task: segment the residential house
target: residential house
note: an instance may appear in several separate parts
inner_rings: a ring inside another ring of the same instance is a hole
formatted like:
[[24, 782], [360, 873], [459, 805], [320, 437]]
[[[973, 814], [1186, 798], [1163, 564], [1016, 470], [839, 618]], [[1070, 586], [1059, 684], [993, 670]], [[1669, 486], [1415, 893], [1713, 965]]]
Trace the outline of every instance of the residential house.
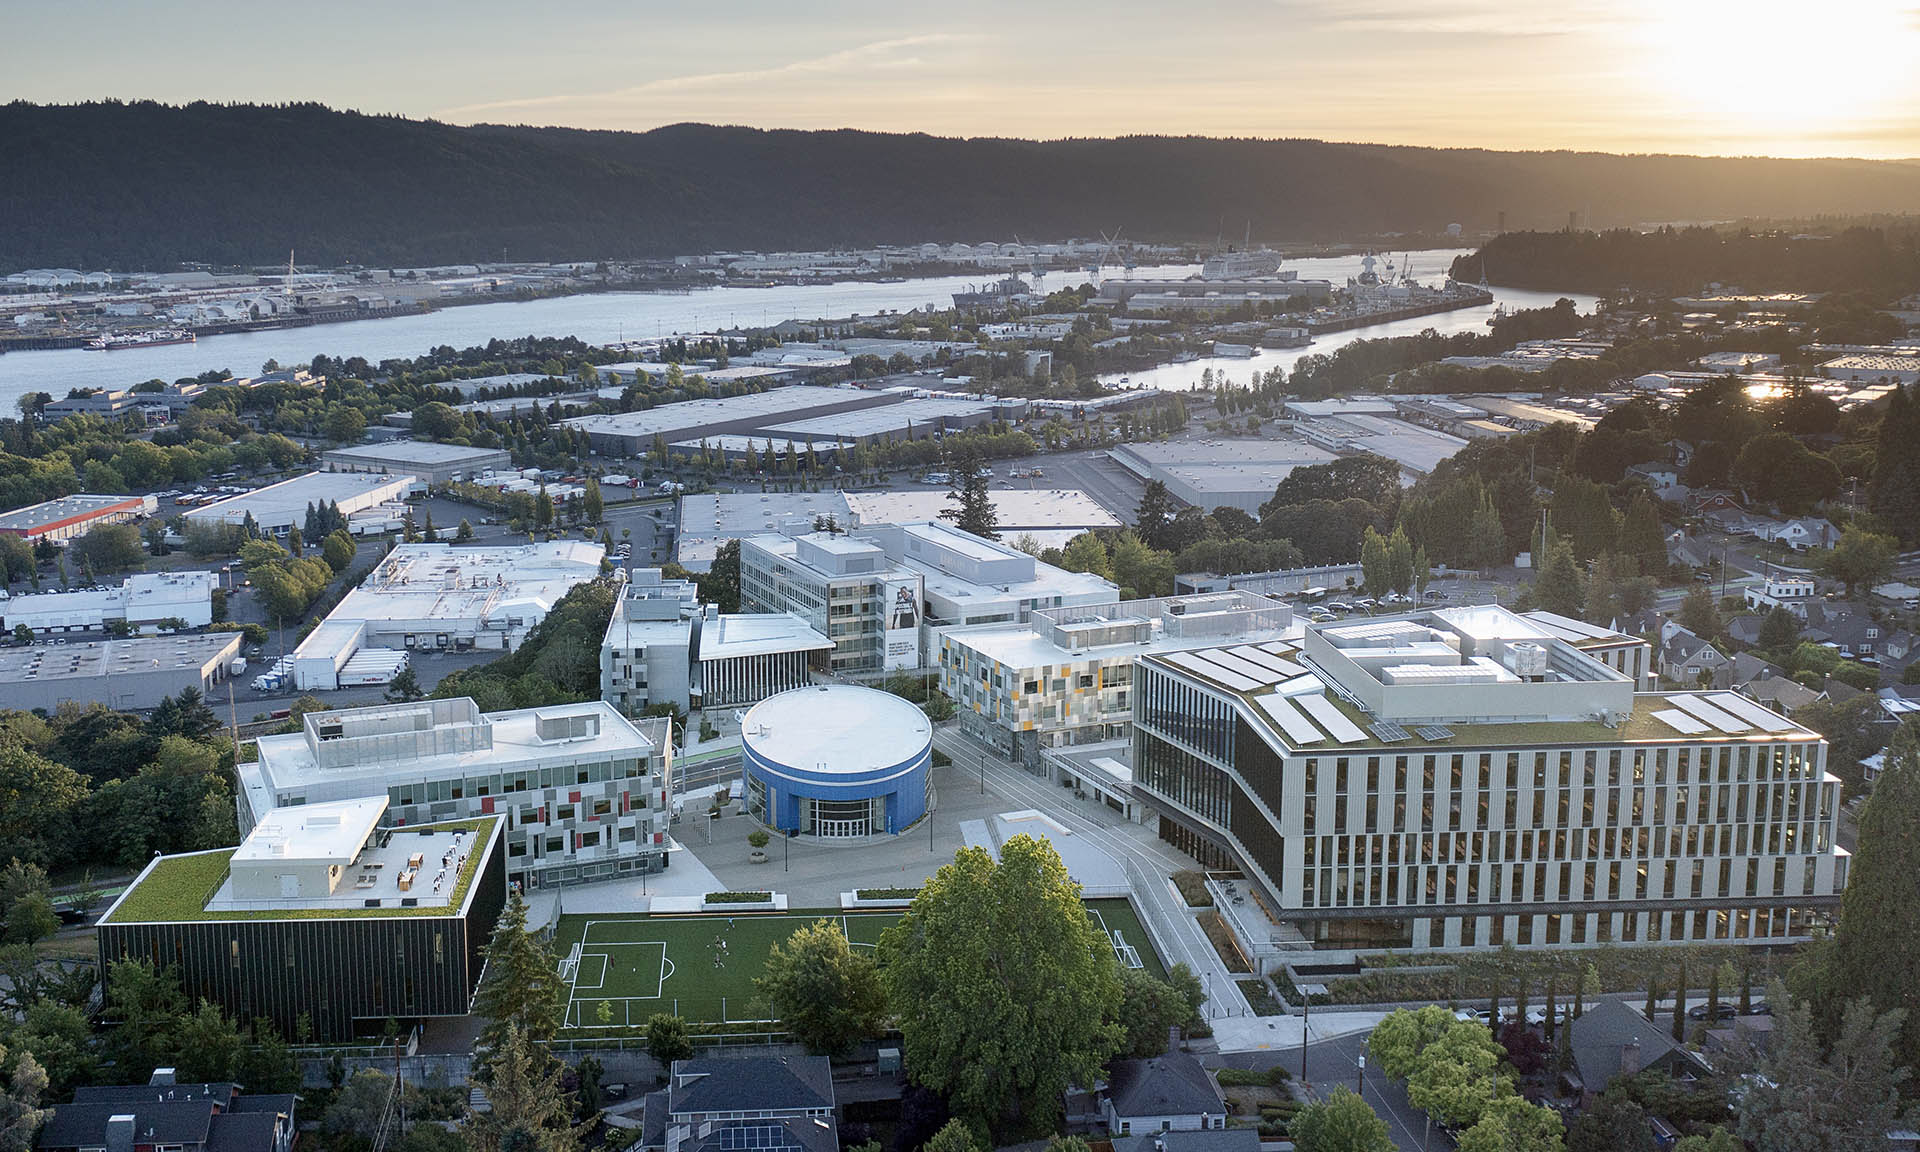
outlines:
[[1192, 1132], [1226, 1128], [1227, 1107], [1220, 1088], [1200, 1062], [1188, 1053], [1174, 1051], [1146, 1059], [1117, 1061], [1110, 1065], [1104, 1110], [1109, 1130], [1115, 1137], [1160, 1132]]
[[1686, 629], [1670, 622], [1662, 630], [1663, 638], [1660, 647], [1660, 675], [1667, 680], [1685, 686], [1703, 686], [1721, 689], [1731, 686], [1732, 662], [1711, 643]]
[[1776, 607], [1784, 607], [1803, 621], [1808, 617], [1808, 607], [1815, 599], [1816, 584], [1812, 579], [1785, 577], [1770, 577], [1762, 585], [1743, 588], [1743, 599], [1748, 608], [1762, 615]]
[[1835, 646], [1842, 655], [1853, 660], [1871, 659], [1877, 662], [1879, 647], [1887, 630], [1880, 622], [1865, 615], [1829, 615], [1823, 623], [1823, 629], [1827, 634], [1827, 642]]
[[1670, 1039], [1665, 1023], [1649, 1021], [1636, 1006], [1617, 1001], [1595, 1003], [1569, 1025], [1574, 1067], [1565, 1075], [1570, 1088], [1588, 1108], [1616, 1077], [1634, 1075], [1646, 1070], [1662, 1070], [1680, 1080], [1707, 1076], [1712, 1071], [1704, 1060]]
[[838, 1152], [834, 1088], [829, 1061], [823, 1056], [788, 1057], [697, 1058], [673, 1062], [668, 1087], [646, 1097], [641, 1138], [635, 1148], [665, 1152], [762, 1152]]
[[1737, 692], [1783, 715], [1788, 715], [1796, 710], [1821, 699], [1824, 694], [1783, 676], [1773, 676], [1734, 684]]
[[1784, 543], [1795, 550], [1830, 547], [1840, 538], [1839, 530], [1827, 519], [1816, 517], [1799, 517], [1772, 528], [1760, 537], [1765, 540]]
[[1740, 652], [1733, 657], [1731, 671], [1732, 682], [1737, 687], [1751, 681], [1775, 677], [1784, 677], [1788, 675], [1783, 668], [1749, 652]]
[[1629, 466], [1626, 470], [1626, 477], [1643, 480], [1651, 486], [1657, 495], [1679, 486], [1681, 473], [1675, 466], [1668, 462], [1652, 461]]
[[1259, 1152], [1261, 1145], [1258, 1129], [1251, 1127], [1215, 1128], [1198, 1131], [1170, 1130], [1111, 1139], [1113, 1152]]
[[1738, 646], [1747, 647], [1757, 647], [1764, 617], [1752, 614], [1742, 614], [1728, 618], [1725, 622], [1725, 627], [1728, 638]]
[[295, 1134], [296, 1097], [291, 1094], [245, 1095], [232, 1083], [177, 1083], [172, 1068], [159, 1068], [146, 1085], [78, 1087], [72, 1103], [55, 1106], [36, 1143], [41, 1152], [207, 1152], [290, 1152]]

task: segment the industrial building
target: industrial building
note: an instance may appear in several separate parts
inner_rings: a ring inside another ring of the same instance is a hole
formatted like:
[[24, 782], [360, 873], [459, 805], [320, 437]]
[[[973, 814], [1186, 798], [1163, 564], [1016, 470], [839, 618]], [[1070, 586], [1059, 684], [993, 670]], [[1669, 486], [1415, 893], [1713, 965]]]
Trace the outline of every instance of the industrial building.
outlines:
[[806, 439], [789, 439], [783, 436], [752, 436], [741, 434], [724, 434], [693, 440], [676, 441], [668, 445], [669, 455], [678, 458], [709, 456], [727, 465], [746, 460], [750, 453], [766, 468], [770, 452], [777, 456], [793, 455], [803, 459], [810, 451], [818, 458], [828, 458], [850, 443], [833, 437], [810, 437]]
[[1114, 449], [1111, 458], [1144, 480], [1161, 482], [1176, 500], [1209, 513], [1218, 507], [1232, 507], [1257, 518], [1262, 504], [1272, 500], [1276, 488], [1294, 468], [1327, 463], [1337, 458], [1334, 453], [1296, 437], [1128, 443]]
[[83, 535], [94, 526], [129, 522], [156, 514], [159, 502], [151, 496], [72, 495], [0, 513], [0, 535], [10, 535], [32, 542], [44, 539], [61, 542]]
[[864, 445], [879, 441], [902, 441], [923, 440], [986, 426], [996, 420], [997, 407], [991, 402], [953, 398], [914, 398], [890, 405], [834, 415], [824, 415], [769, 425], [766, 432], [805, 443], [813, 438], [850, 440]]
[[1491, 605], [1307, 627], [1299, 641], [1236, 648], [1145, 654], [1136, 662], [1132, 765], [1134, 793], [1154, 810], [1161, 835], [1215, 869], [1240, 871], [1256, 900], [1227, 910], [1233, 931], [1261, 971], [1316, 949], [1329, 961], [1364, 951], [1590, 947], [1615, 944], [1785, 943], [1807, 939], [1829, 918], [1845, 885], [1849, 853], [1836, 842], [1840, 781], [1826, 771], [1826, 741], [1800, 724], [1729, 693], [1637, 693], [1635, 680], [1530, 620]]
[[285, 1037], [310, 1027], [314, 1041], [337, 1044], [380, 1031], [387, 1022], [467, 1015], [482, 972], [484, 947], [505, 903], [507, 883], [501, 815], [383, 828], [384, 797], [265, 811], [238, 848], [154, 858], [113, 903], [96, 928], [99, 971], [110, 979], [112, 961], [138, 958], [172, 970], [192, 995], [236, 1019], [266, 1018]]
[[1041, 750], [1125, 738], [1132, 723], [1131, 691], [1135, 658], [1147, 652], [1169, 653], [1236, 642], [1244, 646], [1283, 638], [1293, 623], [1289, 605], [1250, 593], [1231, 591], [1214, 594], [1133, 600], [1100, 605], [1036, 610], [1025, 624], [1002, 623], [947, 629], [939, 637], [936, 659], [942, 690], [956, 703], [962, 728], [1012, 758], [1036, 767]]
[[1116, 586], [1102, 577], [1057, 569], [1009, 546], [971, 535], [938, 520], [913, 523], [872, 525], [851, 533], [809, 532], [795, 536], [762, 533], [741, 542], [741, 607], [755, 612], [795, 612], [834, 643], [830, 666], [834, 673], [863, 674], [923, 667], [933, 652], [933, 639], [941, 629], [971, 624], [1026, 621], [1038, 609], [1112, 603], [1118, 599]]
[[814, 668], [824, 669], [834, 643], [795, 614], [720, 614], [715, 606], [700, 604], [692, 581], [663, 579], [659, 569], [636, 569], [622, 588], [601, 647], [602, 700], [631, 716], [654, 704], [670, 703], [684, 713], [700, 708], [750, 704], [771, 695], [807, 684]]
[[0, 618], [8, 632], [22, 625], [41, 635], [56, 635], [103, 630], [109, 622], [123, 621], [134, 629], [151, 628], [168, 621], [178, 621], [175, 627], [200, 628], [212, 622], [212, 593], [218, 582], [217, 573], [198, 571], [153, 572], [127, 576], [119, 587], [60, 592], [32, 593], [0, 598]]
[[334, 449], [321, 454], [321, 463], [328, 471], [409, 475], [431, 486], [437, 487], [454, 481], [471, 479], [489, 470], [505, 470], [512, 467], [511, 454], [504, 449], [481, 448], [413, 440], [394, 440], [383, 443]]
[[900, 833], [925, 815], [933, 729], [924, 711], [909, 701], [886, 692], [850, 685], [819, 685], [782, 693], [757, 703], [742, 720], [744, 797], [748, 812], [780, 832], [828, 838], [851, 838]]
[[[392, 549], [295, 650], [293, 672], [299, 690], [332, 689], [348, 683], [382, 683], [386, 680], [356, 679], [352, 663], [368, 650], [514, 650], [571, 588], [599, 577], [605, 552], [584, 541], [557, 541], [507, 546], [458, 547], [442, 543], [403, 544]], [[397, 666], [377, 662], [390, 679]]]
[[765, 432], [771, 425], [901, 403], [911, 394], [900, 390], [870, 391], [852, 388], [795, 385], [735, 396], [684, 401], [631, 412], [583, 416], [562, 421], [564, 426], [587, 432], [594, 452], [604, 455], [637, 457], [653, 449], [656, 441], [668, 443], [732, 433], [749, 434]]
[[241, 633], [218, 632], [17, 647], [0, 649], [0, 684], [5, 684], [6, 707], [51, 712], [68, 701], [83, 705], [97, 701], [112, 709], [127, 711], [149, 709], [191, 687], [210, 697], [215, 687], [233, 674], [237, 660], [240, 664]]
[[1162, 278], [1109, 278], [1102, 282], [1093, 304], [1124, 307], [1129, 313], [1208, 312], [1234, 311], [1243, 308], [1286, 307], [1303, 298], [1316, 306], [1330, 301], [1333, 286], [1328, 280], [1302, 280], [1290, 271], [1267, 276], [1238, 277], [1211, 279], [1198, 276], [1178, 279]]
[[189, 510], [185, 515], [186, 523], [240, 526], [250, 514], [262, 532], [284, 537], [290, 528], [303, 525], [309, 506], [335, 505], [347, 517], [352, 534], [387, 531], [397, 523], [405, 509], [398, 506], [419, 482], [411, 475], [364, 474], [333, 472], [313, 472]]
[[1355, 413], [1305, 420], [1297, 426], [1298, 433], [1314, 443], [1341, 455], [1368, 453], [1386, 458], [1401, 466], [1405, 484], [1430, 473], [1443, 461], [1453, 456], [1469, 442], [1464, 438], [1424, 427], [1396, 418]]
[[[691, 571], [706, 572], [716, 549], [730, 540], [763, 533], [800, 534], [829, 519], [840, 530], [867, 524], [891, 524], [940, 520], [954, 505], [946, 490], [894, 490], [864, 492], [708, 493], [681, 497], [675, 560]], [[1120, 520], [1079, 489], [996, 489], [990, 493], [1002, 538], [1010, 540], [1030, 535], [1043, 546], [1062, 546], [1081, 531], [1122, 526]]]
[[260, 737], [256, 760], [237, 765], [241, 832], [250, 833], [277, 808], [383, 795], [393, 822], [401, 825], [498, 815], [504, 818], [504, 854], [509, 878], [529, 888], [562, 886], [660, 870], [667, 866], [672, 752], [665, 718], [630, 721], [602, 701], [483, 714], [468, 697], [308, 713], [299, 733]]

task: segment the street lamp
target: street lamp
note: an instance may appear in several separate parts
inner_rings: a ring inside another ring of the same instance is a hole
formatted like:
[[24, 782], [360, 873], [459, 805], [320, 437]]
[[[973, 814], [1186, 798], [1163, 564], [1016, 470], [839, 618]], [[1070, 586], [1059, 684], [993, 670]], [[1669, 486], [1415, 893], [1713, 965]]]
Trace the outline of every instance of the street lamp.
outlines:
[[1366, 1056], [1363, 1051], [1357, 1058], [1358, 1078], [1357, 1086], [1359, 1095], [1364, 1099], [1365, 1082], [1364, 1076], [1366, 1065]]

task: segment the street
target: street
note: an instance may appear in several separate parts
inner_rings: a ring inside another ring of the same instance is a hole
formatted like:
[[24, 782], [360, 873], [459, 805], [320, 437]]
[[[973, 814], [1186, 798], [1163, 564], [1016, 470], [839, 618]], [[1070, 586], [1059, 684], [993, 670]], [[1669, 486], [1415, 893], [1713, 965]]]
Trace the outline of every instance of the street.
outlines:
[[1307, 1045], [1305, 1070], [1312, 1078], [1303, 1075], [1301, 1050], [1297, 1047], [1280, 1050], [1227, 1054], [1218, 1058], [1218, 1066], [1262, 1070], [1278, 1065], [1286, 1067], [1298, 1082], [1309, 1082], [1319, 1097], [1340, 1085], [1362, 1092], [1364, 1098], [1387, 1123], [1390, 1134], [1400, 1152], [1446, 1152], [1455, 1146], [1453, 1139], [1437, 1127], [1429, 1129], [1426, 1114], [1411, 1104], [1403, 1084], [1370, 1070], [1362, 1077], [1358, 1059], [1365, 1050], [1368, 1033], [1357, 1033]]

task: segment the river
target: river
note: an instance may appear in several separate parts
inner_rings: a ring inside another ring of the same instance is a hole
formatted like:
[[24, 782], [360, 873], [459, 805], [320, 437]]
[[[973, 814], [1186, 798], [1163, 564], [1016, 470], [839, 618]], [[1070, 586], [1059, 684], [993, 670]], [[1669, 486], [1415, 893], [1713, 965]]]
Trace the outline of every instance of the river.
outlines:
[[[249, 375], [270, 359], [286, 364], [306, 363], [318, 354], [371, 360], [423, 355], [435, 346], [470, 347], [498, 338], [571, 335], [595, 344], [738, 326], [768, 326], [793, 317], [807, 319], [951, 305], [951, 293], [994, 279], [984, 274], [923, 278], [891, 283], [857, 282], [765, 288], [723, 287], [683, 294], [617, 292], [450, 307], [426, 314], [208, 337], [195, 344], [101, 352], [78, 349], [11, 352], [0, 356], [0, 414], [13, 414], [20, 397], [35, 390], [62, 397], [76, 387], [125, 387], [154, 378], [172, 380], [216, 368]], [[1307, 348], [1263, 352], [1254, 359], [1203, 360], [1130, 374], [1135, 383], [1173, 389], [1191, 388], [1208, 365], [1243, 384], [1251, 371], [1290, 365], [1304, 352], [1327, 352], [1352, 339], [1414, 333], [1430, 326], [1444, 332], [1480, 329], [1492, 305], [1327, 335]], [[1289, 261], [1284, 267], [1307, 279], [1325, 278], [1339, 286], [1360, 271], [1360, 255]], [[1409, 262], [1417, 277], [1438, 284], [1455, 250], [1412, 252]], [[1550, 304], [1559, 294], [1495, 288], [1495, 299], [1513, 309]], [[1086, 282], [1086, 273], [1052, 272], [1038, 286], [1044, 290]], [[1199, 271], [1194, 264], [1137, 269], [1134, 276], [1182, 276]], [[1570, 294], [1585, 312], [1592, 308], [1595, 297]], [[1128, 275], [1116, 267], [1107, 276]]]

